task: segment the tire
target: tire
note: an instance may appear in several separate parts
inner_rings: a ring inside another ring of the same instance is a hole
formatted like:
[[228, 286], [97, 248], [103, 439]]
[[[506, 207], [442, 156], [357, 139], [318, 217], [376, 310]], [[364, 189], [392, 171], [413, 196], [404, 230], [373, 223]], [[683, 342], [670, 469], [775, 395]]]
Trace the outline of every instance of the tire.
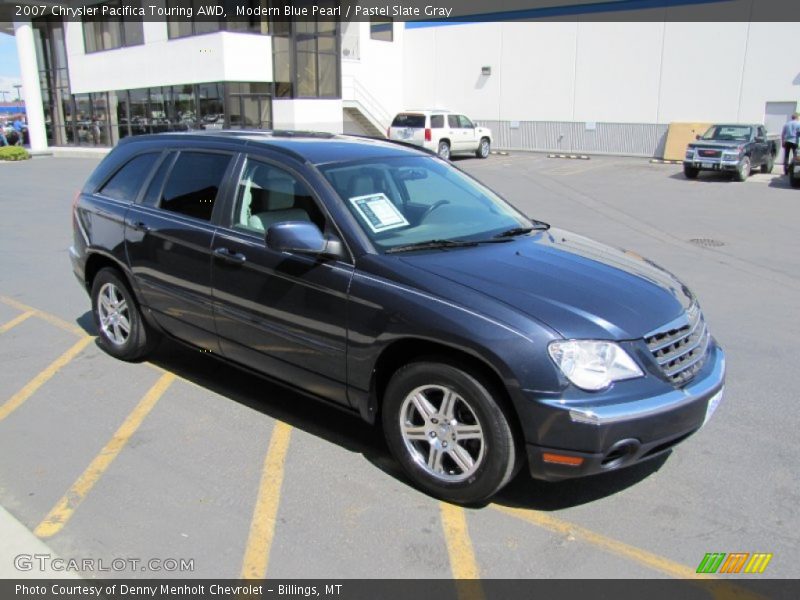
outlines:
[[789, 182], [792, 188], [800, 188], [800, 177], [796, 177], [794, 169], [790, 168], [788, 172]]
[[158, 334], [147, 325], [142, 316], [138, 304], [124, 279], [116, 269], [106, 267], [100, 270], [93, 280], [91, 293], [93, 318], [98, 332], [99, 343], [106, 352], [118, 359], [129, 361], [140, 360], [155, 348], [158, 342]]
[[384, 395], [382, 409], [383, 430], [390, 450], [405, 472], [420, 489], [437, 498], [458, 503], [477, 503], [489, 498], [510, 481], [514, 474], [518, 453], [509, 417], [497, 402], [497, 392], [481, 378], [448, 363], [432, 360], [411, 363], [398, 370], [391, 379]]
[[739, 165], [738, 169], [734, 174], [734, 180], [740, 182], [744, 182], [750, 174], [752, 169], [750, 159], [749, 157], [744, 157]]
[[478, 149], [476, 152], [476, 158], [486, 159], [490, 154], [491, 143], [489, 139], [484, 137], [480, 141]]
[[437, 150], [437, 155], [441, 158], [445, 160], [450, 160], [450, 149], [451, 151], [450, 144], [446, 141], [440, 141]]
[[774, 156], [769, 155], [765, 161], [760, 168], [762, 174], [768, 174], [772, 172], [774, 167]]
[[696, 179], [699, 173], [699, 169], [691, 167], [684, 166], [683, 170], [684, 174], [687, 179]]

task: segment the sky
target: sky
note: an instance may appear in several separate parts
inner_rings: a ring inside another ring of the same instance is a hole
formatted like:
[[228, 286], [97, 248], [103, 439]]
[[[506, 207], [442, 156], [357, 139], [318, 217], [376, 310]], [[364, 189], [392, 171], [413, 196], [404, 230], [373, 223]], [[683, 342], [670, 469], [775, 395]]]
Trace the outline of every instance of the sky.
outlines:
[[6, 97], [9, 101], [16, 99], [16, 91], [13, 85], [21, 83], [15, 38], [11, 35], [5, 34], [0, 34], [0, 91], [7, 91]]

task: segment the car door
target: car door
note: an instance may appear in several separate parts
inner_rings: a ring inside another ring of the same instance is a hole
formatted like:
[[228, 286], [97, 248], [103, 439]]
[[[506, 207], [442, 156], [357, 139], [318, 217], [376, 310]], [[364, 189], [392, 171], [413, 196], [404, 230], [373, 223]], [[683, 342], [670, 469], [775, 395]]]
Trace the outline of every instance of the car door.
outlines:
[[458, 115], [450, 114], [447, 117], [447, 134], [450, 140], [451, 152], [459, 151], [462, 143], [460, 125]]
[[233, 153], [193, 149], [169, 152], [156, 170], [141, 201], [130, 209], [126, 217], [125, 243], [129, 262], [142, 303], [150, 310], [158, 323], [168, 332], [185, 341], [211, 351], [219, 352], [212, 311], [211, 280], [211, 245], [215, 234], [214, 213], [220, 209], [217, 203], [233, 161]]
[[224, 223], [214, 238], [212, 272], [215, 319], [223, 356], [338, 403], [347, 404], [346, 383], [346, 341], [347, 295], [354, 268], [351, 262], [271, 250], [265, 243], [266, 230], [273, 224], [288, 221], [312, 221], [325, 233], [333, 231], [334, 225], [308, 183], [293, 167], [267, 159], [247, 156], [237, 168], [239, 182], [229, 194]]
[[459, 149], [462, 151], [473, 151], [477, 149], [478, 140], [476, 138], [475, 126], [465, 115], [458, 115], [458, 117], [460, 128], [460, 145]]

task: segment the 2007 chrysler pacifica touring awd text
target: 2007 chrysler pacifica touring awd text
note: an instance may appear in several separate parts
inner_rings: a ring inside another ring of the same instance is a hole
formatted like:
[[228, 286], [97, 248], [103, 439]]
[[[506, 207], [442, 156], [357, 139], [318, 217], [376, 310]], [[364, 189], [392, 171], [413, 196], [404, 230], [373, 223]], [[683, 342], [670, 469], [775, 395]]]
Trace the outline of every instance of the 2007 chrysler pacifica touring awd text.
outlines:
[[103, 160], [74, 201], [74, 273], [89, 292], [101, 344], [112, 355], [129, 361], [143, 357], [164, 333], [359, 414], [369, 422], [381, 421], [389, 448], [412, 480], [427, 493], [456, 502], [476, 502], [495, 494], [526, 461], [532, 477], [553, 480], [605, 472], [657, 456], [697, 431], [715, 410], [723, 392], [724, 355], [708, 331], [699, 304], [689, 289], [668, 272], [639, 257], [527, 218], [499, 196], [447, 162], [425, 152], [396, 143], [325, 134], [244, 131], [146, 136], [124, 140]]

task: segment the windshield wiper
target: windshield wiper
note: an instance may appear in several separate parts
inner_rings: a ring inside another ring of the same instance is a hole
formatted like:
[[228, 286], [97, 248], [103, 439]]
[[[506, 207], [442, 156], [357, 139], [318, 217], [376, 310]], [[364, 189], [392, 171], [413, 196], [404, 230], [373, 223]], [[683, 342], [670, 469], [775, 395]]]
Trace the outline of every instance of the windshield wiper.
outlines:
[[527, 227], [519, 227], [510, 229], [502, 232], [494, 236], [494, 238], [504, 238], [513, 237], [526, 234], [535, 231], [544, 231], [549, 229], [550, 225], [546, 223], [538, 221], [533, 221], [533, 226]]
[[460, 240], [436, 239], [398, 246], [393, 247], [387, 250], [386, 253], [396, 253], [416, 250], [429, 249], [467, 247], [476, 246], [480, 244], [497, 243], [511, 241], [508, 239], [504, 239], [490, 238], [492, 239], [472, 240], [474, 241]]
[[385, 252], [388, 253], [394, 253], [425, 249], [450, 248], [475, 246], [479, 243], [475, 241], [463, 241], [443, 239], [435, 239], [392, 247]]

